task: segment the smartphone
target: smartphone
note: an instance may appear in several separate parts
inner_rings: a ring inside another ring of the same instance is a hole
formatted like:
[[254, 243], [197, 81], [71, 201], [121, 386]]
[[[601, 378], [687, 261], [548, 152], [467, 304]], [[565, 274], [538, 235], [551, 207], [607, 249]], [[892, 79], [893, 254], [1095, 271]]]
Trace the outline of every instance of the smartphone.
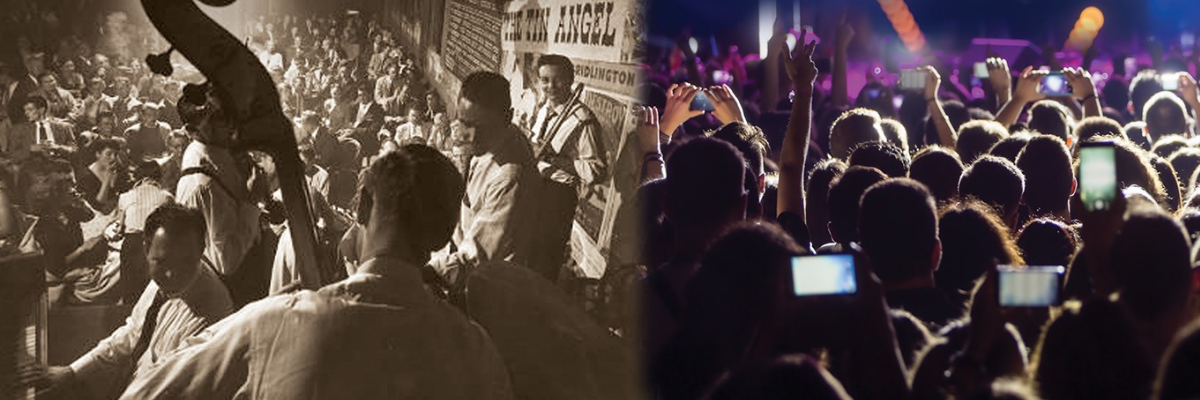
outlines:
[[925, 82], [927, 78], [928, 72], [922, 70], [912, 69], [908, 69], [900, 71], [900, 77], [899, 88], [906, 91], [911, 90], [923, 90], [925, 86]]
[[1111, 207], [1118, 193], [1116, 170], [1115, 150], [1112, 143], [1103, 142], [1101, 143], [1083, 143], [1080, 149], [1080, 164], [1079, 179], [1081, 200], [1088, 211], [1104, 210]]
[[1056, 305], [1060, 302], [1059, 294], [1065, 271], [1064, 266], [1035, 266], [1021, 267], [1002, 265], [998, 267], [999, 285], [999, 304], [1003, 307], [1044, 307]]
[[1043, 78], [1039, 87], [1039, 93], [1043, 94], [1049, 97], [1061, 97], [1070, 96], [1072, 91], [1062, 71], [1051, 71]]
[[703, 92], [699, 92], [694, 98], [690, 105], [690, 110], [700, 110], [708, 112], [715, 110], [715, 108], [711, 102]]
[[867, 89], [866, 92], [868, 98], [873, 100], [879, 98], [881, 94], [881, 89]]
[[723, 70], [714, 70], [712, 73], [712, 80], [715, 85], [726, 85], [731, 84], [733, 80], [733, 76], [729, 71]]
[[893, 95], [893, 105], [895, 109], [899, 110], [904, 100], [904, 95], [902, 94], [897, 94]]
[[1180, 77], [1179, 73], [1167, 73], [1161, 75], [1161, 80], [1162, 86], [1164, 91], [1173, 91], [1178, 90], [1179, 79]]
[[791, 268], [794, 294], [799, 297], [808, 296], [855, 294], [857, 289], [854, 260], [851, 254], [827, 254], [825, 255], [797, 256], [792, 258]]
[[988, 79], [989, 75], [987, 66], [985, 62], [975, 62], [974, 65], [974, 77], [981, 79]]
[[1181, 48], [1185, 51], [1189, 50], [1194, 46], [1195, 42], [1195, 37], [1194, 33], [1190, 32], [1183, 32], [1180, 36]]

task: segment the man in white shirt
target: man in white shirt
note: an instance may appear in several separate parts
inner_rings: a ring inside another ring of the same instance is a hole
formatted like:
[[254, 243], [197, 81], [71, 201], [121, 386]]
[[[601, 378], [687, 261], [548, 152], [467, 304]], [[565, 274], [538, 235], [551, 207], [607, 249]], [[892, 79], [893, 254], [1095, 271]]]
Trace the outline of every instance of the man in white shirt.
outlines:
[[505, 363], [485, 331], [425, 288], [419, 268], [428, 258], [428, 253], [448, 241], [464, 191], [461, 177], [446, 158], [427, 146], [413, 145], [386, 155], [371, 166], [361, 192], [364, 197], [359, 218], [365, 225], [358, 246], [365, 262], [351, 277], [318, 290], [273, 296], [249, 305], [213, 327], [133, 382], [121, 398], [128, 399], [168, 398], [193, 399], [259, 397], [263, 398], [432, 399], [509, 399], [513, 396]]
[[205, 255], [214, 265], [218, 273], [228, 276], [237, 271], [244, 258], [259, 239], [261, 231], [259, 220], [260, 210], [252, 200], [246, 183], [247, 179], [228, 148], [232, 142], [233, 124], [220, 109], [221, 101], [213, 94], [210, 86], [188, 85], [180, 102], [180, 114], [195, 140], [186, 147], [181, 164], [182, 172], [175, 192], [177, 200], [182, 204], [199, 209], [204, 215], [205, 223], [208, 227]]
[[152, 279], [135, 305], [125, 324], [91, 350], [68, 366], [23, 366], [20, 378], [21, 384], [55, 388], [71, 382], [84, 383], [81, 389], [98, 398], [111, 398], [113, 394], [122, 392], [130, 381], [147, 372], [148, 368], [182, 344], [185, 340], [233, 312], [233, 304], [223, 284], [202, 258], [205, 237], [203, 219], [198, 211], [170, 203], [159, 208], [146, 219], [146, 257]]

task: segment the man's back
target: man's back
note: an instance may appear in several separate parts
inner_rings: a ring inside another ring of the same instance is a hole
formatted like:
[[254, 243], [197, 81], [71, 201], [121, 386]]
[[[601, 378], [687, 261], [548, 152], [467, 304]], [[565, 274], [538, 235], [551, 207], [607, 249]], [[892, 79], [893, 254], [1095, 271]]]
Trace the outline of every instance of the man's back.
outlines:
[[124, 398], [156, 398], [163, 395], [175, 398], [328, 398], [511, 399], [508, 374], [504, 364], [487, 334], [455, 309], [424, 291], [418, 269], [387, 259], [374, 259], [363, 265], [356, 275], [315, 292], [308, 291], [275, 297], [252, 304], [201, 335], [198, 343], [177, 353], [130, 387]]

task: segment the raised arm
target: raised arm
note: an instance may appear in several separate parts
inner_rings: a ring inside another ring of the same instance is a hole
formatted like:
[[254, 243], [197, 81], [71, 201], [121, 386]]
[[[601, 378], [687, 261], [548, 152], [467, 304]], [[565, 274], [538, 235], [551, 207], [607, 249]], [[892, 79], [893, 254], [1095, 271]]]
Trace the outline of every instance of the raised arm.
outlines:
[[1091, 75], [1086, 69], [1078, 68], [1068, 68], [1063, 71], [1065, 76], [1072, 88], [1072, 97], [1083, 103], [1083, 117], [1102, 116], [1101, 105], [1096, 93], [1095, 85]]
[[[804, 172], [810, 135], [812, 94], [814, 82], [817, 74], [817, 68], [812, 58], [816, 45], [816, 40], [810, 43], [804, 44], [798, 55], [793, 58], [784, 45], [785, 68], [792, 83], [795, 95], [787, 128], [781, 151], [778, 194], [777, 203], [778, 213], [791, 212], [803, 218], [805, 214], [804, 207]], [[804, 37], [804, 30], [800, 37]]]
[[661, 132], [666, 136], [667, 142], [674, 134], [676, 129], [689, 119], [704, 114], [703, 110], [691, 110], [691, 103], [701, 89], [698, 87], [689, 83], [675, 84], [670, 87], [667, 92], [667, 100], [665, 108], [661, 114], [660, 125]]
[[997, 114], [996, 120], [1005, 126], [1009, 127], [1015, 124], [1025, 106], [1029, 103], [1040, 99], [1042, 94], [1038, 93], [1038, 88], [1041, 78], [1045, 76], [1045, 72], [1041, 71], [1034, 71], [1030, 65], [1021, 73], [1014, 93], [1012, 99], [1004, 104], [1004, 105]]
[[1012, 97], [1012, 79], [1010, 70], [1006, 60], [999, 57], [991, 57], [986, 60], [990, 85], [996, 97], [995, 98], [997, 110], [1003, 105], [1010, 101]]
[[732, 122], [747, 122], [742, 106], [731, 88], [727, 85], [711, 86], [703, 91], [714, 107], [712, 113], [723, 125]]
[[659, 117], [657, 107], [640, 107], [638, 111], [639, 124], [636, 129], [637, 141], [642, 158], [639, 173], [641, 184], [665, 177], [665, 164], [661, 151], [659, 131]]
[[938, 92], [940, 88], [941, 80], [940, 74], [931, 66], [925, 66], [920, 68], [927, 73], [927, 76], [924, 95], [930, 112], [930, 117], [934, 123], [935, 128], [938, 134], [940, 145], [951, 148], [956, 148], [956, 134], [943, 108], [941, 100], [938, 96]]
[[[849, 45], [855, 34], [854, 30], [845, 20], [845, 14], [843, 14], [836, 33], [836, 44], [833, 61], [832, 92], [833, 105], [837, 106], [839, 105], [850, 106], [847, 85], [847, 55]], [[790, 60], [785, 59], [785, 62], [790, 62]]]

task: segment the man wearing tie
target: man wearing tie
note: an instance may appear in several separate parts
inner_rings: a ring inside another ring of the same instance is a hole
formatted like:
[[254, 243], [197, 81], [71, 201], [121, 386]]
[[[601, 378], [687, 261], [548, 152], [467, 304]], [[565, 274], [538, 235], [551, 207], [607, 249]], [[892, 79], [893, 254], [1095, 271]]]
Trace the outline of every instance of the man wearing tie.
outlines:
[[48, 103], [44, 98], [35, 95], [27, 97], [23, 103], [24, 114], [29, 122], [24, 123], [14, 127], [7, 143], [3, 143], [5, 153], [18, 160], [26, 158], [30, 151], [42, 151], [75, 146], [75, 134], [70, 124], [49, 118], [48, 113]]

